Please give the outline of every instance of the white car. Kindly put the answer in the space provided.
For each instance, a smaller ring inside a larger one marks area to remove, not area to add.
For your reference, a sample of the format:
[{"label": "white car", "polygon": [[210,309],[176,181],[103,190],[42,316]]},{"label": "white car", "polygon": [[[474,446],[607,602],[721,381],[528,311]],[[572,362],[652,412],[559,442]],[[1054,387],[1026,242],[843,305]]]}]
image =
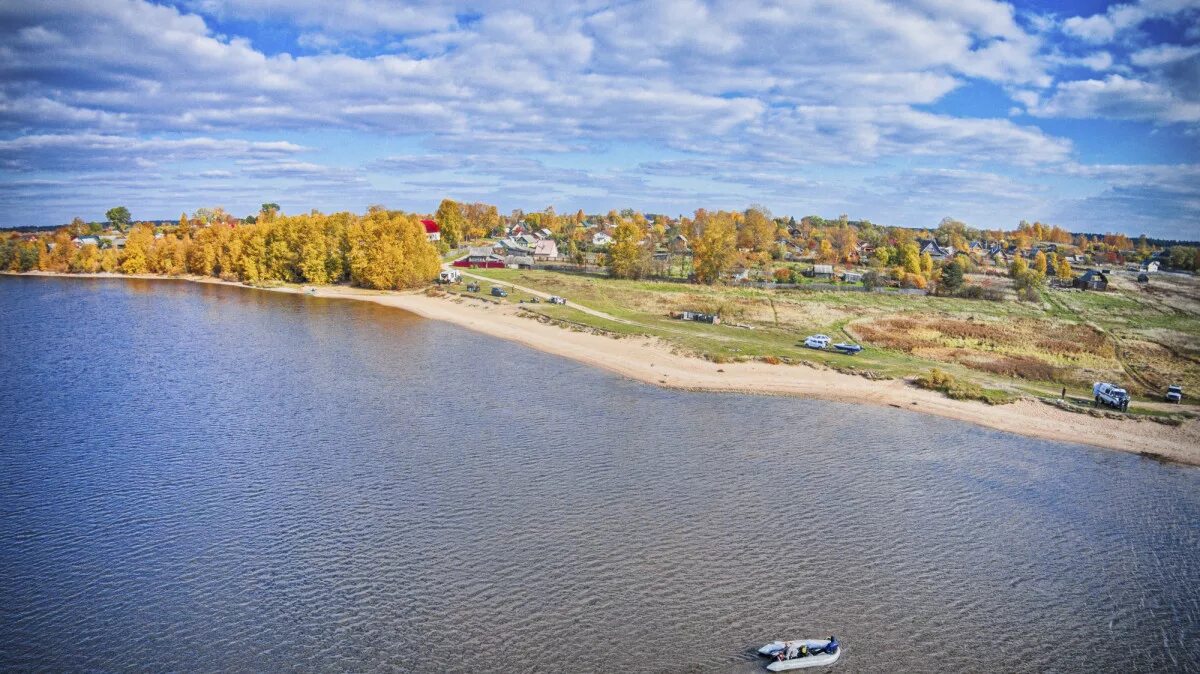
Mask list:
[{"label": "white car", "polygon": [[805,346],[809,348],[818,349],[825,349],[831,344],[831,338],[826,335],[819,334],[807,337],[805,341]]}]

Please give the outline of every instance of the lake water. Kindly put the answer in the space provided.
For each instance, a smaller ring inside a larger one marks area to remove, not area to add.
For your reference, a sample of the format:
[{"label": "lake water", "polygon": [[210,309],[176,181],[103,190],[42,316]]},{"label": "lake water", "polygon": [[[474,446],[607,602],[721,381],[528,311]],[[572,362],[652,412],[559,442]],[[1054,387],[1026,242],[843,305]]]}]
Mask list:
[{"label": "lake water", "polygon": [[846,650],[833,671],[1197,671],[1200,667],[1200,470],[1161,464],[1132,455],[1032,440],[899,410],[793,399],[675,392],[636,383],[531,350],[369,304],[177,282],[0,278],[0,669],[35,671],[762,671],[751,649],[775,637],[838,635]]}]

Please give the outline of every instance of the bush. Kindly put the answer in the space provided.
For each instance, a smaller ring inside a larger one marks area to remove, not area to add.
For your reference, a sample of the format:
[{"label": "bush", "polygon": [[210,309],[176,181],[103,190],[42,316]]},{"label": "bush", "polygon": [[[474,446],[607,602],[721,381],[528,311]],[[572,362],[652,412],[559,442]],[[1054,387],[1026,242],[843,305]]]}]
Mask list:
[{"label": "bush", "polygon": [[878,272],[872,270],[863,274],[861,281],[864,288],[869,291],[882,285],[882,281]]},{"label": "bush", "polygon": [[790,268],[785,267],[783,268],[779,268],[775,270],[773,276],[776,283],[794,283],[794,271]]},{"label": "bush", "polygon": [[953,375],[937,368],[932,368],[928,375],[919,376],[915,382],[917,386],[924,389],[940,391],[951,399],[966,400],[977,400],[992,405],[1004,404],[1015,400],[1012,396],[1002,391],[985,389],[974,383],[957,380]]}]

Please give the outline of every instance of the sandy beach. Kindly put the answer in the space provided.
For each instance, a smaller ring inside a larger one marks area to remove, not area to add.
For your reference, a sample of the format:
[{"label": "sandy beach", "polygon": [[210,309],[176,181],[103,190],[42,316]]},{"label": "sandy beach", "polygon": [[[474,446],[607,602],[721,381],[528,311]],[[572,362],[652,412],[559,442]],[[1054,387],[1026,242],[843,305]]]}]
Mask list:
[{"label": "sandy beach", "polygon": [[[1037,438],[1152,455],[1177,462],[1200,466],[1200,420],[1191,419],[1178,427],[1142,419],[1111,419],[1066,411],[1035,400],[1021,400],[1011,404],[995,406],[946,398],[940,393],[919,389],[902,380],[875,381],[862,377],[801,365],[775,365],[759,362],[718,364],[673,353],[668,346],[649,338],[614,338],[589,332],[573,331],[525,317],[519,307],[448,296],[431,296],[423,292],[385,292],[338,286],[317,286],[317,296],[372,302],[401,309],[429,319],[443,321],[596,367],[642,382],[676,389],[793,396],[863,404],[882,405],[964,421],[992,429]],[[304,294],[305,288],[291,286],[261,289],[205,277],[173,277],[178,280],[234,286],[252,290]],[[25,274],[69,277],[165,279],[156,275],[79,274]]]}]

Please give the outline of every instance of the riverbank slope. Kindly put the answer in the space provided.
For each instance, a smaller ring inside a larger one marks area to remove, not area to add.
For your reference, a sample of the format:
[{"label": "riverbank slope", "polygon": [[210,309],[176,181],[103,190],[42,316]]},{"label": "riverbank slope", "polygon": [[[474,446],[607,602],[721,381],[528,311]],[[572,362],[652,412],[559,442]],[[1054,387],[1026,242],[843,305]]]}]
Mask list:
[{"label": "riverbank slope", "polygon": [[[679,389],[795,396],[845,402],[883,405],[954,419],[1001,431],[1038,438],[1154,455],[1177,462],[1200,466],[1200,422],[1194,419],[1177,426],[1130,418],[1112,419],[1071,412],[1029,398],[998,407],[946,398],[940,393],[919,389],[902,380],[877,380],[804,365],[773,365],[761,362],[715,363],[682,354],[657,339],[634,337],[615,338],[587,331],[570,330],[537,320],[518,306],[419,292],[374,291],[340,286],[287,286],[260,288],[204,277],[173,277],[182,280],[304,295],[314,290],[317,296],[372,302],[401,309],[429,319],[443,321],[603,369],[646,383]],[[24,274],[81,278],[132,278],[172,280],[152,275],[28,273]]]}]

